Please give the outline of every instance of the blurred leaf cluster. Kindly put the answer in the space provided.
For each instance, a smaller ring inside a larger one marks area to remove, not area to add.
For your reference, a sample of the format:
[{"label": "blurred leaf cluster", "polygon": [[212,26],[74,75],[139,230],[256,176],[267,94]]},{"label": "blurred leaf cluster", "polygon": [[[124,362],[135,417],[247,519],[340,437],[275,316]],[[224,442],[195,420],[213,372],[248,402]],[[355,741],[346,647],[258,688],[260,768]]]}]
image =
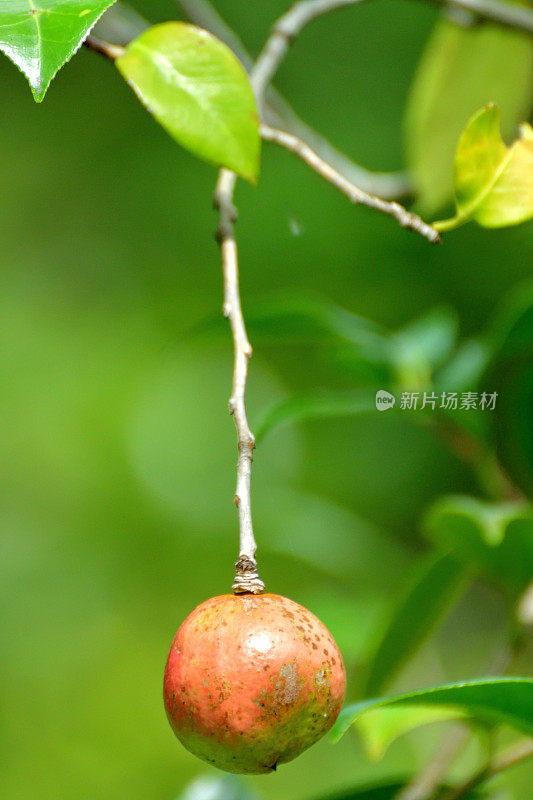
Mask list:
[{"label": "blurred leaf cluster", "polygon": [[[3,673],[0,780],[5,798],[103,800],[125,796],[187,800],[391,800],[438,749],[445,723],[458,719],[481,730],[455,764],[448,780],[463,780],[486,757],[487,719],[497,745],[514,740],[513,727],[531,732],[531,680],[492,682],[486,678],[502,649],[513,676],[530,676],[533,656],[524,602],[533,574],[533,354],[532,223],[501,231],[467,226],[447,235],[444,247],[434,249],[365,209],[353,208],[285,154],[265,148],[259,188],[240,186],[237,195],[244,309],[254,349],[249,381],[249,417],[258,437],[253,484],[254,517],[262,572],[269,589],[290,596],[320,616],[340,643],[349,673],[348,718],[356,723],[334,748],[325,740],[270,778],[241,781],[208,771],[173,740],[161,703],[162,671],[170,639],[185,615],[206,597],[229,590],[236,547],[233,495],[234,431],[226,410],[232,364],[230,335],[216,314],[221,304],[218,254],[209,234],[216,224],[209,203],[216,172],[177,147],[143,110],[109,64],[81,50],[37,111],[16,72],[2,60],[0,78],[9,111],[0,132],[4,203],[0,222],[1,498],[0,618]],[[402,4],[384,0],[329,15],[304,32],[279,74],[278,87],[307,120],[347,154],[375,171],[408,170],[420,209],[429,215],[453,216],[453,156],[461,132],[476,110],[494,101],[500,107],[504,140],[511,143],[531,113],[533,72],[532,39],[420,3]],[[238,0],[220,0],[215,6],[255,54],[287,2],[264,0],[260,15]],[[531,768],[524,764],[493,784],[512,800],[528,800]],[[176,3],[137,1],[131,5],[152,23],[166,22],[180,13]],[[478,407],[441,407],[443,394],[476,394]],[[397,403],[383,412],[376,409],[376,392],[393,394]],[[429,703],[427,688],[440,685],[443,702]],[[497,395],[493,410],[479,407],[482,393]],[[418,394],[418,407],[402,409],[403,394]],[[382,695],[406,700],[369,709]]]}]

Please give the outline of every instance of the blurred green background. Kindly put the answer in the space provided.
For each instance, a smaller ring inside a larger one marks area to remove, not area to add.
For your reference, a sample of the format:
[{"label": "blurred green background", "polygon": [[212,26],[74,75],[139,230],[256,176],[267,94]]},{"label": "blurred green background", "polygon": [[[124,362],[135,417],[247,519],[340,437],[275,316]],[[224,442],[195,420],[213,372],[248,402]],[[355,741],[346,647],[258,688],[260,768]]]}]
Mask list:
[{"label": "blurred green background", "polygon": [[[0,793],[7,800],[92,799],[172,800],[195,775],[210,772],[175,741],[162,710],[161,685],[167,650],[176,628],[197,602],[230,589],[238,542],[234,507],[235,431],[227,410],[232,364],[231,337],[219,315],[222,292],[211,197],[216,171],[181,150],[146,113],[110,64],[83,49],[57,77],[42,105],[36,107],[24,79],[5,58],[0,59],[2,213],[0,217],[0,435],[1,465],[0,615],[2,655]],[[271,431],[255,453],[253,497],[261,573],[270,589],[308,606],[330,627],[345,655],[353,699],[375,638],[407,576],[429,549],[420,532],[420,517],[435,498],[452,492],[480,493],[475,478],[431,431],[406,416],[374,414],[296,423]],[[266,298],[298,293],[322,297],[392,329],[407,323],[438,304],[456,309],[463,337],[484,331],[506,293],[532,274],[533,225],[495,232],[465,225],[436,248],[369,210],[356,208],[289,155],[265,144],[259,188],[237,187],[244,312]],[[306,30],[280,71],[276,85],[306,119],[358,162],[377,171],[404,167],[401,120],[414,70],[438,13],[429,4],[381,2],[331,15]],[[398,740],[380,765],[368,761],[354,733],[334,748],[324,741],[272,776],[246,780],[268,800],[301,800],[380,777],[409,774],[427,759],[445,729],[440,724]],[[476,582],[392,687],[405,690],[482,675],[505,634],[504,601],[487,583]],[[252,430],[273,404],[303,392],[352,386],[349,367],[317,338],[295,340],[252,323],[249,331],[255,348],[248,386]],[[287,2],[219,0],[216,6],[255,54]],[[134,3],[151,21],[182,17],[173,2]],[[515,800],[526,800],[531,771],[521,766],[506,781]],[[457,763],[461,775],[480,755],[472,745]],[[526,654],[518,672],[532,671]]]}]

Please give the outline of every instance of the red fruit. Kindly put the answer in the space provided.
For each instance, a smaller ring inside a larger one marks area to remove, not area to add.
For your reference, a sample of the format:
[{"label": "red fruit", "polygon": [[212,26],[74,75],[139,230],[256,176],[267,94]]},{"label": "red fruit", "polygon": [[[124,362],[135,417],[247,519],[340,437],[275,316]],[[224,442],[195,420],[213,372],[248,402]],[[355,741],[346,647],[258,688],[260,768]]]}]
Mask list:
[{"label": "red fruit", "polygon": [[236,773],[267,773],[275,770],[278,764],[290,761],[315,742],[331,727],[338,715],[344,698],[346,679],[342,657],[333,638],[324,625],[309,611],[289,599],[273,594],[257,595],[225,595],[212,598],[198,606],[181,625],[171,647],[164,676],[164,703],[171,726],[183,745],[194,754],[221,769]]}]

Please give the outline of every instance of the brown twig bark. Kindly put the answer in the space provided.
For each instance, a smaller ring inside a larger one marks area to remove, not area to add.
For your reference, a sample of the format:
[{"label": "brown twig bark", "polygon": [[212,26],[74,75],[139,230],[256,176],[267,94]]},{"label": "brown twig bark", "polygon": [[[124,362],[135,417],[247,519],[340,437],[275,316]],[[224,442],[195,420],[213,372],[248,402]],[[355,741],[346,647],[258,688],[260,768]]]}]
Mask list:
[{"label": "brown twig bark", "polygon": [[348,197],[355,204],[364,205],[394,218],[401,226],[417,232],[432,243],[440,243],[440,235],[432,226],[427,224],[417,215],[409,212],[397,202],[389,202],[363,191],[352,183],[318,155],[304,142],[294,135],[275,129],[263,124],[260,128],[261,135],[264,140],[276,143],[296,155],[323,178]]}]

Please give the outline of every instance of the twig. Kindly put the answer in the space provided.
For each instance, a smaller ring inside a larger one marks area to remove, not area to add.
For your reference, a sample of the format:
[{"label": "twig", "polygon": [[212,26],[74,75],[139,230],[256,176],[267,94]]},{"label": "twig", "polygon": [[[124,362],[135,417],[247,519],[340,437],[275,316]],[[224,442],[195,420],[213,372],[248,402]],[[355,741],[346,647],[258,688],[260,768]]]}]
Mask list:
[{"label": "twig", "polygon": [[498,755],[486,766],[477,772],[466,782],[452,790],[442,800],[458,800],[467,795],[473,790],[486,781],[507,770],[533,757],[533,738],[521,740],[502,753]]},{"label": "twig", "polygon": [[446,774],[466,742],[469,736],[469,730],[463,727],[454,726],[447,734],[439,744],[438,751],[416,778],[400,791],[394,800],[425,800],[431,796],[441,782],[442,776]]},{"label": "twig", "polygon": [[255,556],[256,546],[252,524],[250,491],[251,471],[255,441],[248,424],[245,403],[245,396],[248,362],[252,354],[252,349],[247,337],[241,306],[239,289],[238,256],[234,230],[236,215],[233,199],[236,175],[228,170],[222,169],[215,190],[214,201],[219,213],[217,237],[221,251],[224,281],[224,314],[230,321],[234,344],[234,365],[232,395],[229,401],[229,408],[235,422],[238,438],[237,485],[234,499],[238,510],[239,522],[239,553],[233,590],[235,594],[247,593],[260,594],[264,589],[264,585],[258,576]]},{"label": "twig", "polygon": [[111,44],[103,41],[91,35],[90,35],[84,40],[84,45],[88,48],[95,51],[109,59],[114,61],[124,54],[124,48],[118,45]]},{"label": "twig", "polygon": [[[252,351],[246,333],[240,301],[238,274],[238,259],[235,231],[236,210],[233,203],[236,175],[222,168],[215,188],[214,201],[219,213],[217,236],[221,251],[224,277],[224,314],[229,318],[233,334],[235,358],[232,396],[230,400],[230,411],[234,416],[238,437],[237,485],[235,499],[239,515],[239,558],[236,564],[236,575],[233,587],[234,593],[261,593],[265,588],[258,576],[255,556],[256,546],[252,525],[250,492],[251,480],[251,468],[255,441],[248,425],[245,406],[245,393],[248,364]],[[260,130],[263,138],[280,135],[294,141],[303,147],[305,154],[310,153],[326,172],[325,176],[331,174],[340,180],[329,180],[343,190],[346,184],[357,193],[357,199],[352,193],[352,199],[361,203],[363,197],[369,200],[371,205],[397,217],[401,209],[400,219],[412,227],[416,218],[394,203],[387,203],[358,190],[297,138],[263,125]],[[273,70],[261,55],[250,71],[250,79],[259,106],[272,76],[283,57],[281,52]],[[335,5],[324,0],[313,0],[299,6],[328,6],[325,10],[342,5],[347,5],[354,0],[338,0]],[[307,14],[306,18],[309,22],[315,15]],[[435,242],[440,239],[435,230]],[[306,23],[302,19],[299,30]],[[270,48],[267,41],[264,52]]]},{"label": "twig", "polygon": [[[369,0],[302,0],[293,5],[286,13],[277,20],[267,41],[256,62],[254,70],[254,85],[261,109],[265,91],[286,55],[292,42],[306,26],[320,16],[340,8],[361,3]],[[517,28],[533,34],[533,11],[518,5],[500,0],[424,0],[439,5],[451,5],[475,13],[479,16],[506,26]]]},{"label": "twig", "polygon": [[266,90],[286,55],[292,43],[305,27],[318,17],[342,7],[364,2],[366,0],[305,0],[296,3],[282,16],[277,20],[272,29],[271,33],[255,63],[251,77],[259,108],[261,113]]},{"label": "twig", "polygon": [[473,13],[483,19],[497,23],[502,26],[521,30],[533,35],[533,13],[531,9],[514,2],[504,2],[500,0],[424,0],[429,3],[445,6],[452,6]]},{"label": "twig", "polygon": [[[282,99],[279,95],[275,109],[279,114],[270,112],[265,107],[264,118],[265,122],[273,127],[281,127],[304,141],[325,161],[346,177],[349,181],[358,186],[365,192],[378,196],[385,200],[396,201],[414,198],[414,187],[407,173],[399,171],[392,172],[370,171],[354,161],[344,153],[336,148],[331,142],[300,118],[296,114],[288,104],[281,105]],[[270,93],[267,91],[267,98],[270,99]]]},{"label": "twig", "polygon": [[475,472],[480,485],[491,498],[502,500],[521,500],[525,499],[523,494],[507,474],[495,455],[484,442],[469,431],[463,428],[450,417],[441,414],[431,421],[432,427],[442,439],[449,450],[465,464]]},{"label": "twig", "polygon": [[354,203],[366,206],[379,211],[394,218],[401,226],[415,231],[432,243],[440,242],[439,233],[415,214],[409,212],[402,206],[395,202],[389,202],[365,192],[350,182],[329,164],[322,159],[304,142],[294,135],[275,129],[263,124],[259,127],[262,138],[270,142],[274,142],[284,147],[302,159],[305,163],[322,177],[342,192]]},{"label": "twig", "polygon": [[[273,86],[269,86],[266,91],[263,103],[262,120],[273,127],[282,128],[290,132],[307,142],[321,157],[363,190],[381,197],[386,200],[397,200],[411,196],[414,190],[408,177],[404,172],[376,172],[368,170],[356,163],[347,155],[336,148],[321,134],[300,118],[291,106]],[[253,59],[238,36],[224,20],[208,0],[175,0],[191,21],[209,30],[228,45],[235,53],[249,72],[253,66]]]},{"label": "twig", "polygon": [[[421,772],[396,795],[395,800],[429,800],[435,793],[443,777],[448,771],[468,740],[470,731],[466,728],[457,726],[448,733],[439,745],[437,752]],[[511,635],[509,645],[498,649],[487,671],[489,675],[495,675],[508,674],[513,669],[521,654],[525,645],[525,639],[520,635]]]}]

